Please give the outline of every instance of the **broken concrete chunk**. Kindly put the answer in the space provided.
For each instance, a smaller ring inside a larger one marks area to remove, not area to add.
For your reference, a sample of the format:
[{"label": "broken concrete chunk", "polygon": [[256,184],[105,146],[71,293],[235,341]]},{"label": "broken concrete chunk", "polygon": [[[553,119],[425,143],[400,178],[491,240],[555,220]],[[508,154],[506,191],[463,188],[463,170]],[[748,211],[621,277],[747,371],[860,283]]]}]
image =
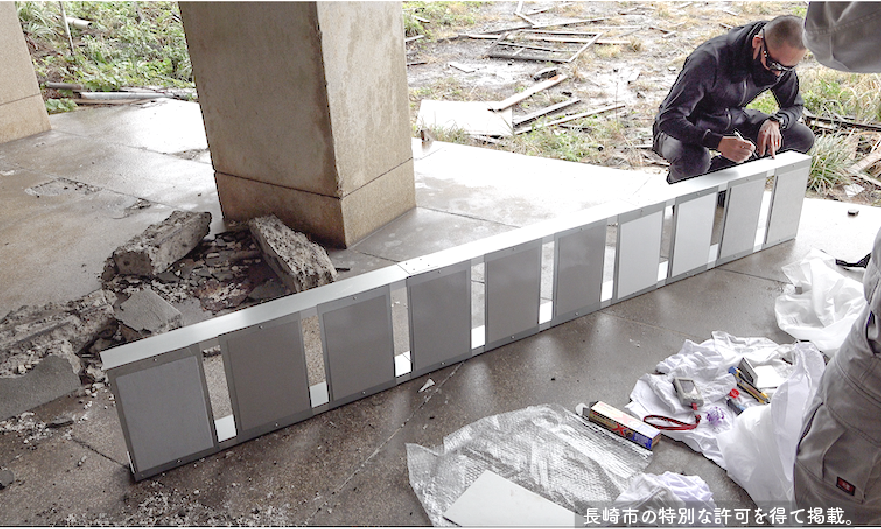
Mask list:
[{"label": "broken concrete chunk", "polygon": [[65,427],[70,425],[74,422],[72,417],[68,415],[62,415],[64,416],[59,416],[48,422],[46,425],[49,428],[55,429]]},{"label": "broken concrete chunk", "polygon": [[168,303],[151,289],[146,288],[136,292],[126,301],[120,305],[120,310],[116,313],[119,321],[142,337],[158,334],[181,327],[183,323],[182,313]]},{"label": "broken concrete chunk", "polygon": [[18,367],[27,365],[32,367],[51,354],[63,357],[69,360],[75,372],[79,374],[79,359],[76,355],[99,337],[101,333],[116,328],[116,319],[113,308],[116,298],[112,291],[98,290],[78,299],[67,303],[51,303],[40,306],[24,306],[11,312],[0,321],[0,377],[20,375]]},{"label": "broken concrete chunk", "polygon": [[141,234],[115,250],[112,256],[119,274],[127,275],[152,276],[164,272],[170,265],[190,252],[208,233],[211,220],[210,212],[191,212],[175,211],[163,222],[150,226]]},{"label": "broken concrete chunk", "polygon": [[0,490],[4,489],[13,483],[15,479],[13,472],[7,469],[2,469],[4,470],[0,470]]},{"label": "broken concrete chunk", "polygon": [[274,215],[250,220],[248,224],[252,234],[263,252],[266,261],[279,276],[287,287],[294,293],[333,282],[336,278],[336,271],[324,248],[310,241],[304,234],[293,231]]}]

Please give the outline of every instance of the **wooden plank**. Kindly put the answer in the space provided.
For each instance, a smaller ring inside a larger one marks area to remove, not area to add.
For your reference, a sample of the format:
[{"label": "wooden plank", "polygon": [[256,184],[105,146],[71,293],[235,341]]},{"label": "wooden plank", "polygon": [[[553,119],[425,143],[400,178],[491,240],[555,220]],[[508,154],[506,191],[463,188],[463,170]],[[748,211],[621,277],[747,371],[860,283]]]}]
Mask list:
[{"label": "wooden plank", "polygon": [[598,34],[598,35],[582,46],[583,47],[579,50],[568,59],[567,63],[570,63],[577,59],[580,54],[599,39],[602,34]]},{"label": "wooden plank", "polygon": [[519,134],[536,130],[540,128],[552,126],[603,113],[625,107],[625,104],[617,104],[585,112],[564,117],[557,120],[551,121],[535,126],[525,127],[514,131],[515,134]]},{"label": "wooden plank", "polygon": [[500,102],[492,102],[488,105],[491,110],[498,111],[508,108],[520,102],[537,93],[560,83],[568,78],[565,74],[560,74],[550,79],[536,84],[524,91],[514,95]]},{"label": "wooden plank", "polygon": [[804,110],[804,115],[806,119],[808,119],[841,127],[841,126],[874,131],[881,131],[881,125],[864,123],[857,122],[853,120],[842,118],[829,118],[816,115],[807,110]]},{"label": "wooden plank", "polygon": [[463,34],[459,36],[468,38],[477,39],[487,39],[498,40],[500,35],[488,34]]},{"label": "wooden plank", "polygon": [[555,27],[577,25],[586,23],[599,22],[604,20],[608,17],[599,17],[601,18],[588,19],[584,19],[569,21],[537,25],[531,27],[526,25],[517,26],[505,28],[500,28],[488,30],[484,30],[484,34],[497,34],[520,30],[527,29],[543,29]]},{"label": "wooden plank", "polygon": [[[571,50],[559,50],[551,48],[542,47],[522,44],[513,42],[501,42],[497,45],[504,46],[515,47],[525,49],[542,51],[558,53],[560,52],[567,53]],[[489,55],[492,57],[493,55]]]},{"label": "wooden plank", "polygon": [[563,3],[553,6],[542,8],[537,8],[529,10],[524,14],[532,16],[536,14],[543,13],[552,9],[559,8],[567,7],[573,3],[571,2],[563,2]]},{"label": "wooden plank", "polygon": [[518,126],[543,116],[573,105],[582,101],[580,98],[574,97],[565,101],[552,105],[518,118],[515,118],[513,122],[514,126]]},{"label": "wooden plank", "polygon": [[592,43],[597,40],[597,33],[591,38],[569,37],[561,37],[537,35],[530,35],[520,35],[521,37],[526,39],[546,42],[565,43],[579,44]]},{"label": "wooden plank", "polygon": [[877,145],[868,155],[858,162],[852,165],[847,171],[854,174],[858,173],[881,161],[881,149]]}]

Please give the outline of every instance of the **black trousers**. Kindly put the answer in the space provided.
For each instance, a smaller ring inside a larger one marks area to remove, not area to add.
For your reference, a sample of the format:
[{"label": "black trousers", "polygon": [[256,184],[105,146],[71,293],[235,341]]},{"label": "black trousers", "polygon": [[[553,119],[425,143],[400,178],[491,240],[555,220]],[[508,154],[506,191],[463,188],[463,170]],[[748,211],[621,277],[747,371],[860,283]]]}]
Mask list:
[{"label": "black trousers", "polygon": [[[653,130],[653,150],[670,163],[667,183],[673,183],[733,166],[738,164],[720,155],[711,158],[709,149],[697,144],[686,144],[660,131],[656,121]],[[782,132],[782,145],[776,152],[792,150],[805,154],[814,145],[814,133],[806,126],[797,122]],[[736,129],[745,138],[757,145],[759,128],[770,115],[751,109],[745,109],[750,119]],[[735,129],[722,131],[722,135],[733,135]],[[754,155],[751,160],[758,158]]]}]

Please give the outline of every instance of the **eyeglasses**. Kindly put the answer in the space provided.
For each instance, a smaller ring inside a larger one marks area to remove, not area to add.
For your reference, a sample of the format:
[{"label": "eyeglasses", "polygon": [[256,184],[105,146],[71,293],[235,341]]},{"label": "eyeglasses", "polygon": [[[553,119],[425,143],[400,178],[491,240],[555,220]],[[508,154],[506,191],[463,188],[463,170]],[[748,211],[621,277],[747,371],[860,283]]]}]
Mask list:
[{"label": "eyeglasses", "polygon": [[796,66],[791,66],[785,65],[772,58],[767,48],[764,30],[762,27],[762,42],[763,52],[765,60],[766,65],[769,70],[780,72],[788,72],[793,70]]}]

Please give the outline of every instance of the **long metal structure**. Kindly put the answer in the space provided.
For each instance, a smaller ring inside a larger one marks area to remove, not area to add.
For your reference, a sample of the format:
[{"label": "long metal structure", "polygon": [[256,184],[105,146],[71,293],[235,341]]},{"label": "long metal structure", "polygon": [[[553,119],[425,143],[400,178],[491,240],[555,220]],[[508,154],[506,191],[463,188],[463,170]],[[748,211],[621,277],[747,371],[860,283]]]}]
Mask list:
[{"label": "long metal structure", "polygon": [[[104,351],[101,357],[113,391],[134,477],[143,479],[386,389],[429,372],[472,357],[613,304],[796,237],[810,165],[810,156],[784,152],[773,159],[760,160],[669,186],[649,204],[638,208],[623,201],[602,205],[455,247]],[[207,385],[202,350],[220,343],[233,414],[215,418]],[[325,380],[310,386],[303,334],[303,319],[318,316]],[[391,292],[406,289],[409,352],[396,355]],[[485,271],[484,309],[473,308],[472,273],[482,263]],[[542,262],[553,270],[547,296],[542,298]],[[721,221],[717,217],[717,199],[725,190]],[[764,190],[771,184],[770,200]]]}]

